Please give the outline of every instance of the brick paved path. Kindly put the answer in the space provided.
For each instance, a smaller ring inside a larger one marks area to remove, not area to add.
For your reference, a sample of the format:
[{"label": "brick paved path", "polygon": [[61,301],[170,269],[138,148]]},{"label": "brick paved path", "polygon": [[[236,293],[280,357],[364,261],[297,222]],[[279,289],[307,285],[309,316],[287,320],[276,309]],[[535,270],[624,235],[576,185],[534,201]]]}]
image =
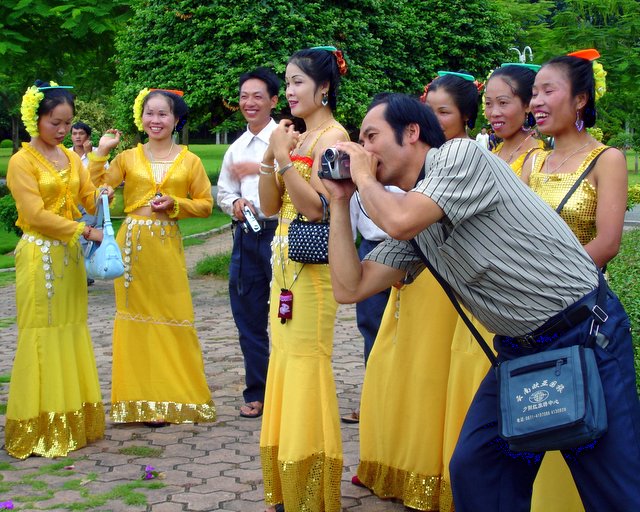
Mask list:
[{"label": "brick paved path", "polygon": [[[162,512],[223,510],[252,512],[264,510],[262,480],[258,445],[260,421],[238,418],[237,409],[242,402],[243,362],[229,305],[226,280],[193,277],[191,281],[197,327],[203,348],[206,372],[218,413],[218,422],[208,425],[173,425],[159,429],[128,425],[115,426],[108,422],[105,439],[72,453],[75,469],[44,472],[56,461],[35,457],[17,462],[0,449],[0,503],[13,498],[16,509],[27,510],[47,509],[56,511],[71,510],[71,505],[86,501],[82,492],[103,498],[104,503],[88,510],[95,511],[143,511]],[[362,342],[355,324],[355,307],[342,305],[338,311],[335,335],[334,366],[341,413],[347,413],[357,406],[363,374]],[[90,325],[105,405],[108,406],[110,391],[111,333],[114,309],[113,289],[110,282],[97,282],[89,290]],[[379,500],[364,489],[354,487],[349,481],[358,464],[358,427],[342,425],[345,463],[342,486],[342,503],[345,511],[404,511],[400,504]],[[127,504],[120,498],[106,495],[114,494],[126,484],[140,483],[146,464],[166,473],[161,488],[135,490],[146,497],[146,505]],[[0,323],[0,376],[10,372],[15,348],[16,331],[15,320]],[[220,235],[210,237],[204,244],[186,248],[187,264],[190,269],[206,254],[229,250],[231,237],[228,230]],[[14,286],[2,288],[0,296],[0,321],[15,317]],[[145,447],[159,449],[160,455],[137,456],[120,452],[126,447]],[[7,384],[0,384],[0,403],[6,403]],[[21,497],[42,497],[27,506],[17,498]],[[4,439],[4,416],[0,416],[0,445]]]}]

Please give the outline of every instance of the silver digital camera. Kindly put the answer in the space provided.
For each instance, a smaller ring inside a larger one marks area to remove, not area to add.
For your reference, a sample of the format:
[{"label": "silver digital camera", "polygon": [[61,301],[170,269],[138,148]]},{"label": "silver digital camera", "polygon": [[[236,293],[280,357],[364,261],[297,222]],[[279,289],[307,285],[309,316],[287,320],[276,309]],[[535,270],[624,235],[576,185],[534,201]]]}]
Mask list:
[{"label": "silver digital camera", "polygon": [[261,227],[250,208],[246,204],[242,210],[246,220],[242,224],[243,229],[247,234],[251,229],[254,233],[258,233],[261,231]]},{"label": "silver digital camera", "polygon": [[344,179],[351,179],[350,166],[350,158],[348,154],[337,150],[336,148],[327,148],[321,158],[321,167],[318,172],[318,177],[325,179],[339,180]]}]

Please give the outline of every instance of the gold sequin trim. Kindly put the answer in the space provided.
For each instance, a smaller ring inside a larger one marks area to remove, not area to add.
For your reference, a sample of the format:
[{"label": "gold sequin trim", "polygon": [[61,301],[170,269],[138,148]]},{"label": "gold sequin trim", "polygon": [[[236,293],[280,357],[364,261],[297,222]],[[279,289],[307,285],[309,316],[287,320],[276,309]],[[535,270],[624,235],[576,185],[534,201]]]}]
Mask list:
[{"label": "gold sequin trim", "polygon": [[358,470],[358,476],[364,485],[369,488],[379,497],[384,499],[393,498],[401,500],[406,507],[424,511],[438,511],[440,506],[439,500],[441,480],[440,476],[428,476],[391,467],[376,462],[366,461],[361,461]]},{"label": "gold sequin trim", "polygon": [[84,447],[87,443],[103,438],[105,427],[105,415],[103,403],[84,403],[81,410],[64,413],[41,413],[39,417],[26,420],[17,420],[7,419],[5,429],[5,450],[12,456],[19,459],[24,459],[33,454],[49,458],[65,456],[71,451]]},{"label": "gold sequin trim", "polygon": [[216,421],[216,411],[213,400],[206,404],[187,404],[171,402],[137,401],[124,401],[111,403],[111,410],[110,415],[113,422],[120,423],[158,421],[162,421],[176,424],[183,423],[189,423],[212,422]]},{"label": "gold sequin trim", "polygon": [[122,320],[144,323],[149,323],[161,325],[168,325],[182,327],[194,327],[195,323],[188,320],[179,320],[167,318],[155,318],[150,316],[138,314],[133,314],[117,311],[115,317]]},{"label": "gold sequin trim", "polygon": [[440,512],[455,512],[455,507],[453,501],[452,489],[449,482],[443,478],[441,482],[440,491]]},{"label": "gold sequin trim", "polygon": [[341,478],[343,466],[342,458],[331,458],[322,453],[314,454],[300,461],[278,461],[278,447],[260,447],[265,493],[265,502],[269,505],[284,504],[286,510],[301,512],[341,512],[340,494],[341,490]]}]

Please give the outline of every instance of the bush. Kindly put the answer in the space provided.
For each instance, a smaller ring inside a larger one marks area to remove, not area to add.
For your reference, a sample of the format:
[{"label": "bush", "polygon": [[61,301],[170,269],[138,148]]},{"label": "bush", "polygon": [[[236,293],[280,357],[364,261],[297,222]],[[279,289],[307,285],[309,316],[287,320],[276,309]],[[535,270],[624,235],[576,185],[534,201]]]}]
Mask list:
[{"label": "bush", "polygon": [[640,185],[634,185],[629,187],[628,192],[627,206],[627,210],[631,210],[635,205],[640,204]]},{"label": "bush", "polygon": [[630,317],[634,348],[634,356],[636,368],[636,384],[640,395],[640,286],[637,285],[640,281],[640,228],[624,233],[620,250],[618,254],[608,265],[610,277],[610,287],[615,291]]},{"label": "bush", "polygon": [[196,265],[196,273],[199,275],[212,275],[227,279],[229,278],[229,269],[231,258],[231,253],[224,253],[215,255],[209,256],[200,261]]},{"label": "bush", "polygon": [[13,148],[13,142],[9,139],[5,139],[1,141],[0,142],[0,148]]},{"label": "bush", "polygon": [[15,225],[18,218],[18,214],[14,199],[10,194],[0,197],[0,226],[4,227],[9,232],[13,232],[20,236],[22,235],[22,230]]}]

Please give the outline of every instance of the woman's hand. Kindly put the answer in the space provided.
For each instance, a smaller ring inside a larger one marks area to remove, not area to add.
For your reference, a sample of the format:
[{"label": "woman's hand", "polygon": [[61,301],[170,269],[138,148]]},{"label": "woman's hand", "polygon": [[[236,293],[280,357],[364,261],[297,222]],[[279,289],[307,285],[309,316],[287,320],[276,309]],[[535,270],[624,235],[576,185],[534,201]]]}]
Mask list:
[{"label": "woman's hand", "polygon": [[289,154],[296,148],[300,134],[297,130],[295,130],[292,120],[284,119],[279,123],[277,128],[271,133],[269,146],[273,149],[273,154],[277,160],[283,160],[287,159]]},{"label": "woman's hand", "polygon": [[99,188],[99,195],[101,195],[106,194],[110,202],[113,200],[115,193],[114,189],[111,186],[105,185]]},{"label": "woman's hand", "polygon": [[99,156],[105,156],[120,143],[121,139],[121,131],[114,129],[108,129],[102,136],[99,141],[99,146],[95,153]]},{"label": "woman's hand", "polygon": [[95,241],[99,242],[103,240],[103,230],[99,229],[86,225],[83,231],[82,235],[86,240],[91,241]]},{"label": "woman's hand", "polygon": [[173,210],[175,204],[174,200],[171,196],[165,195],[161,195],[155,197],[150,204],[152,211],[157,212],[165,212]]}]

